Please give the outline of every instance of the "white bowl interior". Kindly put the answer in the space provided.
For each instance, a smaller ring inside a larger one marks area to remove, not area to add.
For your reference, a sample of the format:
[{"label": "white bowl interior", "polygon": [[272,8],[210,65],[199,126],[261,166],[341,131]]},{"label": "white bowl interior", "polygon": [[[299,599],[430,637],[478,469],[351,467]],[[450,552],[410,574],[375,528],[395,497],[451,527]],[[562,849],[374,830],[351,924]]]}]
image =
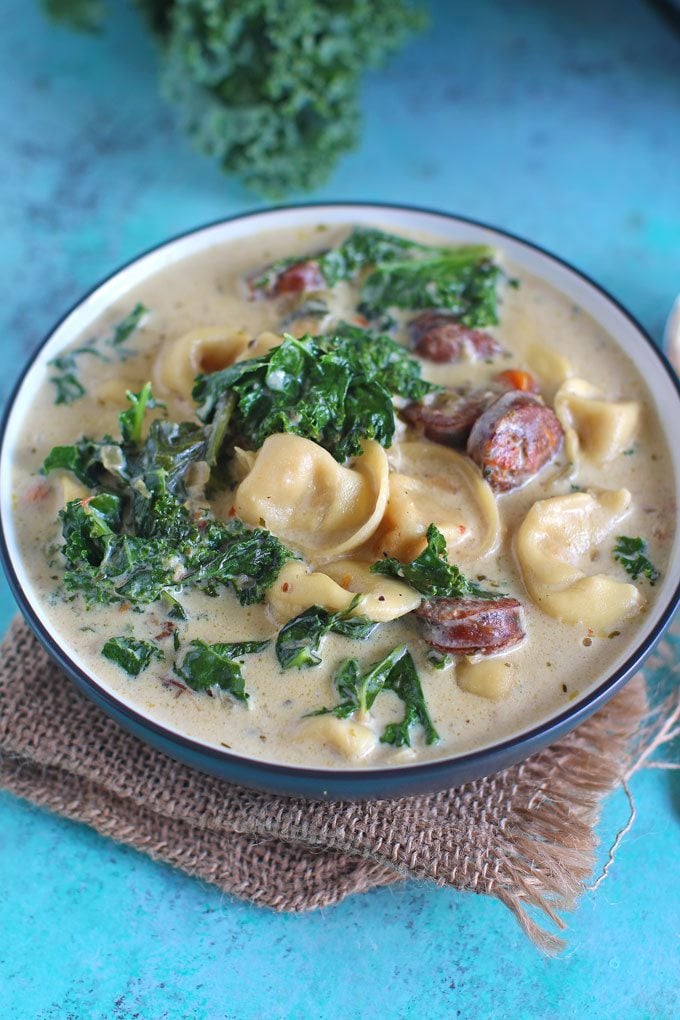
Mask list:
[{"label": "white bowl interior", "polygon": [[[40,350],[19,389],[8,418],[0,464],[0,506],[8,552],[16,577],[41,625],[51,634],[53,629],[41,599],[21,561],[12,514],[11,452],[18,443],[26,407],[33,401],[45,377],[48,362],[88,329],[108,307],[121,299],[130,290],[173,263],[205,249],[268,231],[324,224],[370,224],[393,230],[426,232],[441,237],[445,242],[489,244],[501,250],[510,260],[557,288],[582,308],[613,337],[646,380],[668,442],[674,470],[676,502],[680,503],[680,448],[674,440],[680,423],[680,397],[665,367],[634,322],[614,302],[571,268],[524,242],[490,229],[443,214],[384,206],[342,204],[279,209],[209,226],[169,242],[136,260],[103,283],[63,319]],[[680,535],[676,533],[668,564],[654,604],[632,643],[613,664],[607,676],[618,670],[655,630],[674,595],[680,573]],[[143,716],[144,710],[132,699],[128,700],[118,691],[112,691],[97,676],[92,678],[116,700]],[[582,691],[580,697],[571,704],[572,711],[608,678],[603,676]],[[84,673],[93,676],[87,665],[69,648],[69,656]],[[541,726],[565,711],[562,707],[542,722]],[[396,768],[392,765],[365,770],[371,772]]]}]

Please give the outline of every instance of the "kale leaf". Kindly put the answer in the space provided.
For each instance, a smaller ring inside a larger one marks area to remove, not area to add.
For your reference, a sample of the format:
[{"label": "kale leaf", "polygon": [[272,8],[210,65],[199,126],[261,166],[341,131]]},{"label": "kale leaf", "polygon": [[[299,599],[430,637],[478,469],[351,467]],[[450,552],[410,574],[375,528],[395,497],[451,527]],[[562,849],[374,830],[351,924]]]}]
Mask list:
[{"label": "kale leaf", "polygon": [[646,578],[653,587],[660,576],[659,571],[646,556],[647,541],[640,537],[618,536],[613,553],[614,559],[621,563],[624,568],[634,581],[641,576]]},{"label": "kale leaf", "polygon": [[370,569],[373,573],[382,574],[404,580],[418,591],[428,597],[443,597],[462,598],[468,596],[485,599],[498,598],[501,593],[483,589],[465,577],[456,565],[448,563],[445,538],[434,524],[430,524],[426,532],[427,546],[416,558],[407,565],[390,556],[373,564]]},{"label": "kale leaf", "polygon": [[133,309],[121,320],[115,326],[111,337],[108,341],[109,345],[116,347],[124,343],[137,328],[142,320],[148,313],[149,309],[141,303],[137,303]]},{"label": "kale leaf", "polygon": [[[406,251],[427,250],[424,246],[405,238],[368,227],[355,227],[347,238],[336,248],[324,250],[310,259],[317,265],[329,289],[341,281],[354,280],[362,271],[403,257]],[[275,293],[276,282],[284,271],[306,260],[298,255],[280,259],[267,266],[261,273],[250,280],[250,286],[254,292],[269,296]]]},{"label": "kale leaf", "polygon": [[91,343],[81,347],[68,351],[52,359],[48,363],[49,367],[55,370],[56,374],[50,377],[56,391],[55,404],[71,404],[85,395],[86,391],[78,376],[78,361],[82,355],[87,354],[104,359],[100,352]]},{"label": "kale leaf", "polygon": [[[261,602],[284,564],[292,555],[271,533],[263,529],[250,529],[237,519],[225,523],[194,515],[174,497],[149,498],[143,514],[131,519],[128,513],[112,524],[100,508],[100,503],[112,501],[118,509],[125,500],[121,496],[102,493],[85,500],[71,500],[60,513],[65,541],[63,552],[68,566],[63,577],[67,591],[81,592],[88,603],[130,602],[140,606],[162,599],[168,607],[168,615],[184,619],[184,611],[178,596],[184,590],[195,587],[216,596],[220,586],[231,588],[243,605]],[[132,527],[145,533],[134,533]]]},{"label": "kale leaf", "polygon": [[198,377],[193,390],[200,419],[214,426],[208,453],[209,463],[216,461],[219,453],[214,437],[219,433],[219,444],[234,443],[256,449],[273,433],[292,433],[315,441],[341,462],[362,452],[362,439],[374,439],[386,448],[391,445],[396,422],[391,394],[417,399],[437,388],[420,379],[420,366],[405,349],[387,337],[343,324],[331,335],[298,339],[286,335],[282,344],[261,357],[240,362],[220,371]]},{"label": "kale leaf", "polygon": [[245,655],[261,651],[268,646],[269,641],[258,641],[234,643],[220,643],[208,644],[200,640],[193,640],[181,664],[175,664],[175,673],[182,678],[189,687],[196,691],[202,691],[217,687],[228,692],[237,700],[247,704],[249,696],[245,690],[245,683],[237,660]]},{"label": "kale leaf", "polygon": [[106,472],[102,462],[102,447],[115,443],[111,437],[105,437],[101,443],[85,438],[76,444],[53,447],[42,465],[41,473],[46,474],[53,470],[62,469],[71,471],[83,484],[91,488],[101,483],[105,476]]},{"label": "kale leaf", "polygon": [[426,704],[419,677],[415,665],[406,645],[400,645],[393,649],[386,657],[374,663],[363,673],[357,660],[349,659],[342,663],[337,672],[334,683],[342,701],[333,708],[324,708],[310,714],[315,715],[331,714],[339,718],[348,718],[356,713],[364,715],[371,709],[378,695],[384,690],[391,690],[404,704],[404,716],[400,723],[387,724],[380,741],[397,746],[411,746],[411,729],[418,724],[423,727],[426,743],[431,744],[439,741],[439,736],[432,723]]},{"label": "kale leaf", "polygon": [[386,314],[390,308],[419,310],[424,309],[448,309],[466,325],[477,328],[498,323],[496,293],[501,270],[492,260],[489,250],[478,246],[468,246],[439,253],[430,257],[393,262],[378,267],[364,282],[361,289],[359,310],[371,320]]},{"label": "kale leaf", "polygon": [[102,655],[118,665],[122,669],[132,676],[136,676],[148,667],[153,658],[162,659],[164,655],[157,646],[145,640],[121,636],[110,638],[102,647]]},{"label": "kale leaf", "polygon": [[[55,404],[71,404],[85,395],[86,391],[78,376],[79,359],[86,354],[96,357],[105,362],[111,360],[97,348],[97,339],[86,342],[84,346],[66,351],[47,363],[57,373],[49,378],[56,388]],[[119,346],[132,334],[149,310],[139,302],[133,310],[116,325],[111,338],[105,342],[110,346]]]},{"label": "kale leaf", "polygon": [[385,686],[396,694],[405,705],[404,718],[398,723],[390,723],[386,727],[380,741],[399,747],[411,745],[410,734],[412,727],[419,725],[423,727],[426,744],[433,744],[439,740],[439,736],[431,720],[418,674],[411,655],[407,654],[397,662],[390,672]]},{"label": "kale leaf", "polygon": [[386,335],[345,322],[340,322],[332,333],[315,339],[319,347],[346,360],[356,373],[364,375],[367,380],[378,380],[389,393],[413,401],[419,401],[427,394],[437,391],[439,387],[421,378],[421,366],[417,359],[411,356],[407,348]]},{"label": "kale leaf", "polygon": [[[500,267],[493,261],[493,249],[480,245],[464,245],[455,247],[429,246],[371,228],[357,227],[337,248],[324,251],[312,257],[329,289],[341,280],[353,280],[362,275],[359,311],[369,319],[390,322],[389,309],[447,309],[468,326],[479,327],[497,324],[497,286],[502,274]],[[277,281],[284,271],[304,260],[297,256],[278,260],[250,283],[254,292],[271,296],[275,294]]]},{"label": "kale leaf", "polygon": [[430,649],[427,654],[427,661],[431,667],[439,671],[444,671],[450,668],[455,661],[455,657],[449,653],[440,652],[435,649]]},{"label": "kale leaf", "polygon": [[346,609],[335,612],[331,612],[319,606],[313,605],[286,623],[280,631],[276,640],[276,654],[279,662],[283,669],[298,668],[309,668],[321,662],[320,648],[323,637],[331,632],[350,638],[362,640],[369,637],[379,624],[364,617],[351,614],[360,602],[361,595],[357,595]]},{"label": "kale leaf", "polygon": [[138,394],[126,390],[126,397],[132,406],[119,414],[119,421],[123,443],[138,445],[141,441],[143,424],[145,413],[148,409],[165,406],[155,400],[152,394],[151,383],[147,382]]},{"label": "kale leaf", "polygon": [[58,468],[71,470],[84,484],[99,491],[85,499],[73,499],[60,511],[66,563],[64,585],[68,591],[81,592],[88,603],[130,602],[138,606],[162,599],[173,618],[186,618],[178,597],[185,588],[196,587],[215,596],[221,586],[232,588],[243,605],[261,601],[285,562],[294,555],[265,529],[251,529],[237,519],[226,522],[213,519],[206,510],[193,508],[188,500],[187,475],[192,466],[204,457],[210,429],[191,422],[175,423],[160,418],[151,423],[146,439],[142,440],[144,413],[156,405],[148,384],[137,394],[127,394],[131,407],[120,415],[122,438],[116,443],[110,436],[99,442],[87,438],[72,446],[54,447],[43,465],[44,473]]}]

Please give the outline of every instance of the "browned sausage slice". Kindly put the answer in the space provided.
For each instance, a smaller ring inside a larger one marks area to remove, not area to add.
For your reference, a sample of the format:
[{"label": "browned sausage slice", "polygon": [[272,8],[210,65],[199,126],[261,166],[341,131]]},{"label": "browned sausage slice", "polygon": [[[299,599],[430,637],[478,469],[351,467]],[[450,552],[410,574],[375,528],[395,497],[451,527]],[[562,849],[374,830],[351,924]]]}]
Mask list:
[{"label": "browned sausage slice", "polygon": [[498,395],[499,390],[487,388],[461,392],[451,390],[436,394],[428,403],[413,403],[406,406],[400,413],[409,424],[418,429],[431,441],[450,446],[464,448],[475,421]]},{"label": "browned sausage slice", "polygon": [[467,453],[478,465],[492,488],[499,492],[505,492],[523,484],[539,472],[560,450],[563,440],[563,429],[554,412],[532,394],[511,390],[501,395],[479,417],[472,428],[467,445]]},{"label": "browned sausage slice", "polygon": [[473,598],[460,599],[450,598],[434,598],[423,602],[416,612],[423,622],[424,639],[433,647],[441,651],[461,655],[490,654],[511,648],[520,643],[525,636],[522,607],[519,601],[509,596],[491,600]]},{"label": "browned sausage slice", "polygon": [[463,359],[476,360],[491,358],[499,354],[502,348],[490,334],[466,326],[450,313],[435,311],[424,311],[409,322],[409,336],[411,345],[418,355],[435,362],[444,363],[456,362]]},{"label": "browned sausage slice", "polygon": [[261,270],[248,280],[252,297],[257,298],[272,298],[325,289],[327,285],[318,263],[314,260],[304,260],[291,265],[283,270],[267,285],[257,286],[256,279],[266,278],[267,270]]},{"label": "browned sausage slice", "polygon": [[327,285],[324,277],[317,262],[313,260],[307,260],[295,264],[283,271],[278,277],[274,286],[275,296],[281,296],[285,294],[294,294],[325,289]]}]

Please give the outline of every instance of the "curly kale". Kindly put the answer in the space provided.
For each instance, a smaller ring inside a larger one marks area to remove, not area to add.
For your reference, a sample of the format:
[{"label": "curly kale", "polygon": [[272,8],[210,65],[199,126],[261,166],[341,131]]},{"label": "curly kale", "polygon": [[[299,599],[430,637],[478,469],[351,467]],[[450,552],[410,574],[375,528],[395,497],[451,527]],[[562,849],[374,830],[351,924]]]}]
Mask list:
[{"label": "curly kale", "polygon": [[355,227],[346,239],[334,248],[325,250],[306,259],[295,256],[277,260],[248,281],[255,297],[277,297],[279,282],[288,269],[306,262],[312,264],[327,287],[332,289],[339,281],[361,279],[358,309],[367,319],[387,325],[393,324],[391,310],[447,309],[466,325],[479,328],[498,323],[497,290],[503,272],[494,259],[493,249],[483,245],[431,246],[368,227]]},{"label": "curly kale", "polygon": [[[338,159],[358,144],[360,133],[359,93],[363,71],[378,65],[424,25],[424,10],[409,0],[334,0],[321,4],[305,0],[241,0],[240,4],[219,0],[135,0],[159,44],[162,90],[177,107],[181,122],[200,150],[218,161],[225,170],[240,175],[248,187],[270,196],[316,188],[326,180]],[[49,14],[80,29],[95,30],[102,22],[106,11],[102,0],[42,0]]]},{"label": "curly kale", "polygon": [[243,605],[261,601],[291,553],[270,533],[262,528],[251,529],[237,519],[225,522],[212,518],[207,511],[194,509],[188,500],[190,468],[204,459],[210,436],[210,427],[157,419],[150,423],[146,439],[141,440],[144,412],[156,406],[148,383],[138,394],[128,393],[130,408],[119,415],[122,437],[117,442],[109,436],[99,441],[85,438],[72,446],[55,447],[46,459],[42,470],[67,469],[95,492],[88,498],[70,500],[60,513],[66,563],[64,582],[67,591],[80,592],[88,603],[128,602],[139,606],[162,600],[170,617],[185,618],[179,595],[190,586],[215,596],[221,586],[231,588]]},{"label": "curly kale", "polygon": [[213,424],[213,436],[206,459],[213,464],[226,440],[257,450],[271,434],[288,432],[313,440],[325,448],[340,462],[362,453],[362,439],[374,439],[386,448],[391,445],[395,424],[392,394],[415,400],[438,388],[420,379],[420,365],[402,346],[385,336],[341,323],[332,335],[299,339],[286,335],[282,344],[261,357],[240,362],[220,371],[197,377],[193,392],[200,419]]}]

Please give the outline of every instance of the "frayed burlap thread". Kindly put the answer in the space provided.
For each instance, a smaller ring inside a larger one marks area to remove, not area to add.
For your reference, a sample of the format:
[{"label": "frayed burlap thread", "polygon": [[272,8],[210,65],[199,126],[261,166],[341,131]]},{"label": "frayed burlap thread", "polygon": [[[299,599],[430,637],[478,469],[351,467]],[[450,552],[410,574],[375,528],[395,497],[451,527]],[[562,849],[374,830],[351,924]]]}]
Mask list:
[{"label": "frayed burlap thread", "polygon": [[126,733],[77,691],[42,649],[23,621],[15,621],[3,643],[0,667],[0,785],[14,793],[216,885],[224,891],[279,911],[302,911],[335,904],[348,895],[410,877],[495,896],[512,910],[526,932],[544,951],[555,952],[563,944],[557,935],[544,929],[532,915],[539,912],[563,929],[560,911],[571,909],[592,875],[596,843],[595,828],[603,797],[620,783],[631,760],[631,740],[647,710],[644,682],[638,676],[598,713],[556,744],[502,773],[439,794],[392,801],[319,803],[244,790],[187,768]]}]

